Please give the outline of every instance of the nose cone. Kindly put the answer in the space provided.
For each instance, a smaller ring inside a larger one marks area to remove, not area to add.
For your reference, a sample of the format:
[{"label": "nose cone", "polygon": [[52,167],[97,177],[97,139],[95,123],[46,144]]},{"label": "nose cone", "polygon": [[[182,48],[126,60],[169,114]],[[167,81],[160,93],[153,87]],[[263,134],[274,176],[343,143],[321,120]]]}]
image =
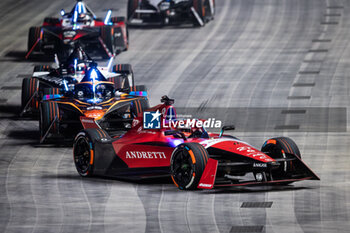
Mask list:
[{"label": "nose cone", "polygon": [[104,111],[102,110],[89,110],[85,112],[85,116],[90,118],[94,118],[96,120],[100,120],[104,115]]},{"label": "nose cone", "polygon": [[250,145],[238,140],[219,138],[221,139],[211,139],[201,143],[201,144],[207,148],[209,148],[209,147],[233,153],[233,155],[236,154],[250,158],[262,162],[271,162],[276,161],[264,153],[256,149]]}]

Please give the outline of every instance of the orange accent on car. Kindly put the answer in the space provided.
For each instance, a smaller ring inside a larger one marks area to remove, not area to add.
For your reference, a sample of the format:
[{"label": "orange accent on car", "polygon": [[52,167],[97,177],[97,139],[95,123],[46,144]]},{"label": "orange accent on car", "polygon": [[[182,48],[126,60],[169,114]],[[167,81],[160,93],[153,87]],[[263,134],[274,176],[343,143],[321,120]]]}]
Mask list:
[{"label": "orange accent on car", "polygon": [[92,165],[93,164],[94,154],[93,150],[90,150],[90,165]]},{"label": "orange accent on car", "polygon": [[276,140],[271,139],[267,141],[267,144],[276,144]]},{"label": "orange accent on car", "polygon": [[195,156],[194,155],[191,149],[190,151],[189,149],[188,153],[190,154],[192,161],[193,164],[197,163],[196,162]]},{"label": "orange accent on car", "polygon": [[179,187],[177,183],[175,181],[172,175],[171,177],[176,187]]},{"label": "orange accent on car", "polygon": [[85,116],[88,117],[96,119],[94,120],[99,120],[104,116],[105,112],[106,111],[100,110],[89,110],[85,112]]}]

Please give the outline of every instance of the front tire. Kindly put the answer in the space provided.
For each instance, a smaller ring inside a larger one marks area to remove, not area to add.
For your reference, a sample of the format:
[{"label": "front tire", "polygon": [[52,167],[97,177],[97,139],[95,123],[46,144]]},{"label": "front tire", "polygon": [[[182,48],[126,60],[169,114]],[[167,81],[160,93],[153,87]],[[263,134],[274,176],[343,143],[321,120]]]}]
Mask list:
[{"label": "front tire", "polygon": [[175,148],[172,154],[170,165],[171,167],[171,176],[174,183],[179,189],[184,190],[192,190],[197,189],[198,184],[202,175],[209,158],[209,154],[203,146],[197,143],[184,143]]},{"label": "front tire", "polygon": [[42,102],[40,105],[40,112],[39,125],[40,137],[41,139],[45,136],[47,132],[53,134],[58,134],[59,130],[59,126],[58,121],[55,121],[55,119],[59,120],[59,108],[57,102],[48,101],[46,102]]},{"label": "front tire", "polygon": [[93,175],[94,149],[93,151],[92,145],[93,145],[91,141],[86,132],[82,131],[76,137],[73,146],[73,157],[76,169],[80,176],[84,177],[88,177]]},{"label": "front tire", "polygon": [[127,18],[130,22],[130,20],[138,6],[138,0],[128,0],[127,11]]},{"label": "front tire", "polygon": [[[299,149],[295,142],[291,139],[286,137],[276,137],[278,138],[273,138],[266,141],[263,145],[261,149],[261,151],[268,154],[271,158],[276,159],[286,158],[285,152],[286,153],[291,154],[301,159],[301,154]],[[281,162],[281,164],[279,168],[271,171],[272,173],[273,178],[277,178],[282,179],[289,176],[294,170],[295,169],[292,161],[288,161],[290,162]]]},{"label": "front tire", "polygon": [[[38,91],[39,86],[39,82],[37,79],[33,78],[24,78],[22,82],[21,104],[21,111],[25,110],[24,108],[27,106],[32,109],[38,109],[39,105],[39,103],[36,97],[35,96],[33,97]],[[28,103],[31,98],[33,98],[32,99],[28,105]]]}]

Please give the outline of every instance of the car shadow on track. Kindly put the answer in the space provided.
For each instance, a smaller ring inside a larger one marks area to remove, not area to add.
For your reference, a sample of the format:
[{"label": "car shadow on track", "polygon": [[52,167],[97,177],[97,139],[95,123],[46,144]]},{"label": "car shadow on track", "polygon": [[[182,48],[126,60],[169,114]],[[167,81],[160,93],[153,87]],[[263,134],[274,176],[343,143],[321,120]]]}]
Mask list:
[{"label": "car shadow on track", "polygon": [[106,177],[100,176],[86,177],[82,177],[77,173],[75,174],[51,174],[43,176],[42,177],[42,178],[53,179],[74,180],[79,180],[83,179],[84,182],[91,183],[97,182],[98,183],[104,182],[111,183],[109,182],[135,184],[149,186],[157,186],[157,184],[160,188],[162,187],[158,185],[167,184],[171,185],[172,183],[171,179],[170,177],[166,177],[147,179],[140,181],[141,180],[134,181],[136,180],[132,180],[120,178]]},{"label": "car shadow on track", "polygon": [[21,111],[21,107],[18,105],[14,105],[9,104],[5,105],[0,105],[0,120],[3,119],[18,121],[22,121],[31,120],[31,121],[38,120],[39,115],[36,113],[30,115],[26,115],[20,116]]},{"label": "car shadow on track", "polygon": [[224,189],[223,188],[204,191],[203,194],[214,194],[218,195],[222,194],[239,193],[258,193],[279,192],[296,191],[300,190],[315,189],[315,187],[309,186],[308,187],[304,186],[295,186],[292,184],[288,185],[277,185],[257,186],[252,186],[236,187],[232,187]]},{"label": "car shadow on track", "polygon": [[44,63],[46,64],[52,61],[54,61],[54,57],[53,56],[41,55],[33,55],[29,58],[31,59],[26,59],[25,57],[27,53],[26,51],[9,51],[3,56],[5,57],[0,58],[0,62],[28,62],[26,63],[39,62]]},{"label": "car shadow on track", "polygon": [[[177,189],[169,177],[156,178],[134,181],[136,180],[131,180],[119,178],[102,177],[98,176],[86,178],[87,177],[82,177],[77,174],[59,174],[55,175],[44,175],[42,178],[51,179],[77,180],[92,184],[95,183],[107,183],[117,185],[128,184],[132,184],[140,186],[148,187],[152,187],[152,192],[186,192]],[[224,194],[256,193],[282,192],[295,191],[312,189],[316,189],[316,187],[310,186],[279,185],[278,185],[272,185],[268,186],[256,186],[234,187],[227,188],[223,189],[201,190],[193,190],[188,192],[194,192],[200,194],[209,195],[213,194],[217,195]]]},{"label": "car shadow on track", "polygon": [[[9,126],[7,130],[6,129],[6,134],[9,139],[15,139],[15,142],[10,142],[11,145],[29,145],[35,147],[41,148],[50,147],[60,147],[58,148],[67,147],[72,147],[73,138],[53,138],[49,140],[44,144],[40,144],[39,139],[40,138],[39,129],[35,122],[38,122],[39,117],[38,113],[34,113],[29,115],[20,116],[20,110],[21,112],[20,106],[16,105],[0,105],[0,120],[9,120]],[[23,122],[23,124],[19,123],[15,123],[11,124],[11,120],[13,122]],[[32,123],[25,123],[25,121],[29,121]],[[11,125],[15,125],[12,128]],[[22,127],[18,127],[19,124]]]},{"label": "car shadow on track", "polygon": [[141,25],[143,26],[130,25],[127,27],[131,30],[145,30],[162,29],[169,29],[173,30],[184,29],[200,29],[200,27],[193,27],[193,25],[189,24],[188,25],[184,24],[180,24],[182,25],[168,25],[164,26],[160,25]]}]

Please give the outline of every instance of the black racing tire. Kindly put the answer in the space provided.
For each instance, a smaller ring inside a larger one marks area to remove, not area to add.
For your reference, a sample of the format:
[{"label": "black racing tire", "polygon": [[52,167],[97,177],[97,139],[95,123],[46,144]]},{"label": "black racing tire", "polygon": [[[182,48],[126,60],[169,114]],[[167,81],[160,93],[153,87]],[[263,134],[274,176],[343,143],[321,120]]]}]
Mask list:
[{"label": "black racing tire", "polygon": [[[112,32],[112,26],[108,25],[107,25],[101,27],[100,32],[101,38],[109,52],[109,54],[110,52],[113,56],[115,52],[114,49],[114,38]],[[104,53],[102,57],[105,59],[109,59],[110,57],[107,53],[105,55]]]},{"label": "black racing tire", "polygon": [[176,147],[172,154],[170,164],[171,173],[171,177],[174,183],[179,189],[184,190],[192,190],[197,189],[197,187],[202,175],[209,158],[209,155],[206,149],[201,145],[197,143],[183,143]]},{"label": "black racing tire", "polygon": [[[47,101],[45,102],[41,102],[40,107],[39,124],[40,138],[43,138],[46,133],[54,120],[55,120],[56,116],[59,121],[60,117],[59,108],[57,103],[52,101]],[[56,135],[58,134],[59,130],[59,123],[57,120],[53,125],[49,132],[50,133]]]},{"label": "black racing tire", "polygon": [[146,98],[142,99],[138,99],[132,102],[131,107],[131,112],[134,116],[135,117],[139,116],[146,110],[150,108],[149,102],[150,101]]},{"label": "black racing tire", "polygon": [[[27,47],[28,45],[27,51],[29,52],[33,47],[37,41],[40,37],[41,29],[40,27],[31,27],[29,30],[28,38],[28,42]],[[40,51],[39,45],[34,48],[34,51]]]},{"label": "black racing tire", "polygon": [[[115,89],[127,89],[129,90],[126,92],[130,92],[132,88],[134,83],[134,79],[132,67],[130,64],[118,64],[112,67],[112,72],[120,74],[122,74],[122,75],[114,77],[111,80],[114,84]],[[131,84],[130,81],[130,76],[128,75],[131,75]]]},{"label": "black racing tire", "polygon": [[118,23],[124,22],[125,23],[126,22],[126,18],[124,16],[120,16],[118,17],[113,17],[111,18],[111,22],[115,24]]},{"label": "black racing tire", "polygon": [[38,66],[34,66],[33,72],[39,72],[50,71],[51,68],[50,65],[36,65]]},{"label": "black racing tire", "polygon": [[216,6],[215,4],[215,0],[212,0],[213,8],[213,13],[211,12],[210,5],[210,0],[206,0],[205,2],[205,6],[206,14],[205,12],[206,18],[206,22],[207,22],[214,19],[215,15]]},{"label": "black racing tire", "polygon": [[131,74],[133,73],[132,65],[130,64],[117,64],[112,67],[112,72],[118,73],[122,73]]},{"label": "black racing tire", "polygon": [[[39,85],[39,81],[35,78],[24,78],[22,82],[21,104],[21,111],[23,111],[26,106],[28,102],[38,91]],[[32,109],[38,109],[39,105],[38,99],[35,96],[31,101],[28,107]]]},{"label": "black racing tire", "polygon": [[[193,6],[199,17],[200,17],[204,24],[205,24],[206,20],[205,22],[205,12],[206,14],[205,5],[205,1],[207,0],[193,0]],[[201,26],[198,22],[195,16],[194,19],[193,23],[195,27],[199,27]]]},{"label": "black racing tire", "polygon": [[52,87],[48,88],[44,88],[43,90],[43,94],[46,95],[52,95],[61,94],[61,89],[59,88],[55,88]]},{"label": "black racing tire", "polygon": [[125,27],[126,33],[127,43],[125,49],[125,51],[127,51],[129,47],[129,26],[126,24],[125,23]]},{"label": "black racing tire", "polygon": [[51,17],[45,17],[44,19],[44,23],[50,24],[50,26],[54,26],[60,23],[60,22],[59,18]]},{"label": "black racing tire", "polygon": [[103,138],[111,141],[111,137],[107,133],[107,132],[101,129],[90,128],[80,131],[74,139],[73,148],[73,157],[74,161],[77,171],[81,176],[85,177],[89,177],[93,176],[94,172],[95,152],[95,142]]},{"label": "black racing tire", "polygon": [[73,146],[73,158],[76,169],[80,176],[85,177],[89,177],[93,176],[94,152],[93,143],[86,131],[80,131],[75,138]]},{"label": "black racing tire", "polygon": [[[276,159],[284,158],[285,156],[284,152],[285,153],[292,154],[300,159],[301,159],[301,154],[299,149],[295,142],[291,139],[286,137],[275,137],[277,138],[272,138],[266,141],[263,145],[261,149],[261,151],[268,154],[271,158]],[[282,162],[279,168],[275,170],[272,170],[272,176],[276,178],[282,178],[291,173],[294,169],[293,162],[291,161],[289,162]]]},{"label": "black racing tire", "polygon": [[134,87],[134,90],[137,91],[143,91],[147,92],[147,87],[144,85],[138,85]]},{"label": "black racing tire", "polygon": [[127,19],[130,20],[138,6],[138,2],[140,1],[136,0],[128,0],[127,11]]}]

